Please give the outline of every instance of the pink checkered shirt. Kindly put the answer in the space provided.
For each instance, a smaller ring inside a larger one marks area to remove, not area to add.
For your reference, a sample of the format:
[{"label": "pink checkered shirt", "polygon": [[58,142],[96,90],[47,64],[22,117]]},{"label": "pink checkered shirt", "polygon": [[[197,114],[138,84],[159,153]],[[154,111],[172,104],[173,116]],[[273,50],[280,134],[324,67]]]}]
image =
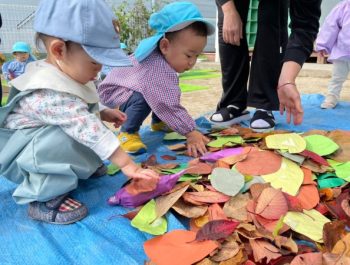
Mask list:
[{"label": "pink checkered shirt", "polygon": [[134,91],[141,93],[152,110],[156,115],[172,129],[182,135],[185,135],[195,129],[195,123],[187,111],[180,103],[181,93],[178,76],[176,72],[166,61],[159,51],[155,51],[140,63],[131,55],[130,57],[134,67],[118,67],[113,69],[99,86],[98,90],[101,102],[108,107],[113,108],[120,106],[128,100]]}]

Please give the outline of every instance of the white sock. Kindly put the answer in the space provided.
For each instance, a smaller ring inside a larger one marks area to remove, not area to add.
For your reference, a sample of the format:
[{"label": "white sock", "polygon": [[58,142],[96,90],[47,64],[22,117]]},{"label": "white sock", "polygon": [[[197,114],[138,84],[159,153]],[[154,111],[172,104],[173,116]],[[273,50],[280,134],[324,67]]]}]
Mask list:
[{"label": "white sock", "polygon": [[[270,126],[270,124],[266,122],[266,121],[262,119],[258,119],[251,123],[251,126],[255,128],[265,128]],[[263,109],[256,109],[257,112],[258,110],[261,111],[268,112],[267,110]]]}]

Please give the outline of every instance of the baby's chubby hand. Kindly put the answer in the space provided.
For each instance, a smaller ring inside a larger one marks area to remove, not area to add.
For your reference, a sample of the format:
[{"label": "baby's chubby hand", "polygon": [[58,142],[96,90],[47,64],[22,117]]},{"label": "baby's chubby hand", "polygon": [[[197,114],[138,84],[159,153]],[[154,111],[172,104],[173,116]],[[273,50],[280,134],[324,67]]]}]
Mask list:
[{"label": "baby's chubby hand", "polygon": [[121,126],[126,120],[127,119],[127,115],[119,110],[117,109],[105,109],[100,112],[101,120],[108,122],[113,123],[114,127],[117,128]]},{"label": "baby's chubby hand", "polygon": [[210,141],[208,138],[198,131],[194,130],[186,135],[187,141],[187,150],[189,155],[194,157],[198,157],[198,155],[202,155],[207,152],[206,144]]}]

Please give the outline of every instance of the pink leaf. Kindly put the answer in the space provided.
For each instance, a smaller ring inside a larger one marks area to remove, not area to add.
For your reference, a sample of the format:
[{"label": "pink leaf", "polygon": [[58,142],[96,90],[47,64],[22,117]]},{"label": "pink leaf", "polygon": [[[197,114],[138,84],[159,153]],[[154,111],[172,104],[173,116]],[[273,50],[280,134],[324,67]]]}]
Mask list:
[{"label": "pink leaf", "polygon": [[256,210],[255,208],[255,213],[258,214],[267,219],[273,220],[277,220],[278,219],[288,211],[288,205],[286,200],[284,196],[283,195],[282,191],[272,188],[267,188],[262,191],[262,192],[257,201]]}]

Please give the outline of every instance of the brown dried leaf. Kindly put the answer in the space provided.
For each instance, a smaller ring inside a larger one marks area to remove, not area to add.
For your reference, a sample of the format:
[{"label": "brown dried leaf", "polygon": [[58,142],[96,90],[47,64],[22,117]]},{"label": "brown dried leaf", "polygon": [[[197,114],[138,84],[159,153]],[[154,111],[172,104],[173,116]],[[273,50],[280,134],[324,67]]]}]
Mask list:
[{"label": "brown dried leaf", "polygon": [[218,252],[212,257],[211,256],[211,260],[218,262],[227,260],[237,255],[240,250],[240,246],[239,245],[236,241],[232,240],[228,240],[230,241],[225,241],[221,246]]},{"label": "brown dried leaf", "polygon": [[230,128],[225,129],[219,132],[220,135],[228,136],[237,135],[239,134],[239,132],[238,128],[234,127],[230,127]]},{"label": "brown dried leaf", "polygon": [[188,189],[189,185],[187,185],[169,194],[161,196],[155,199],[156,206],[156,210],[157,218],[161,217],[162,216],[168,212],[168,211],[176,202],[183,194],[187,189]]},{"label": "brown dried leaf", "polygon": [[216,265],[219,263],[211,261],[209,258],[206,258],[201,261],[194,264],[196,265]]},{"label": "brown dried leaf", "polygon": [[261,262],[265,257],[266,259],[266,263],[268,263],[272,260],[278,258],[282,256],[278,249],[274,246],[265,240],[259,239],[253,240],[255,239],[250,239],[249,241],[251,246],[253,250],[254,261],[257,262]]},{"label": "brown dried leaf", "polygon": [[214,165],[213,168],[225,168],[230,169],[231,167],[229,164],[221,160],[217,160]]},{"label": "brown dried leaf", "polygon": [[179,199],[172,207],[177,213],[188,218],[197,218],[204,215],[207,212],[208,206],[194,206],[190,204],[185,203],[183,199]]},{"label": "brown dried leaf", "polygon": [[335,244],[334,248],[333,248],[331,253],[340,255],[348,257],[350,257],[350,233],[347,234]]},{"label": "brown dried leaf", "polygon": [[238,154],[240,155],[235,155],[229,156],[218,160],[221,161],[229,165],[233,165],[240,161],[244,160],[245,159],[246,159],[248,154]]},{"label": "brown dried leaf", "polygon": [[280,236],[276,236],[275,239],[275,245],[281,249],[283,248],[288,250],[289,251],[293,253],[298,253],[298,246],[294,240],[292,238],[288,237]]},{"label": "brown dried leaf", "polygon": [[346,235],[345,228],[346,224],[346,220],[334,220],[336,221],[329,222],[324,225],[323,230],[323,239],[325,247],[328,252],[331,252],[336,243],[343,237]]},{"label": "brown dried leaf", "polygon": [[[220,264],[218,265],[242,265],[240,264],[250,265],[244,262],[248,259],[247,258],[242,249],[240,249],[237,254],[233,257],[227,260],[220,262]],[[250,264],[252,265],[255,263]]]},{"label": "brown dried leaf", "polygon": [[248,202],[250,199],[249,193],[244,193],[246,194],[239,194],[235,196],[230,198],[230,200],[225,203],[223,209],[223,210],[227,217],[228,217],[241,221],[247,221],[249,220],[247,211],[246,206]]},{"label": "brown dried leaf", "polygon": [[339,130],[335,130],[328,133],[327,137],[331,138],[334,142],[340,146],[340,147],[335,153],[331,155],[331,158],[337,161],[341,162],[345,162],[349,161],[350,153],[350,133],[349,131]]},{"label": "brown dried leaf", "polygon": [[201,192],[185,192],[183,196],[183,199],[188,202],[192,203],[196,205],[203,205],[203,203],[222,203],[228,201],[230,198],[230,196],[225,195],[219,192],[213,191],[205,191]]}]

